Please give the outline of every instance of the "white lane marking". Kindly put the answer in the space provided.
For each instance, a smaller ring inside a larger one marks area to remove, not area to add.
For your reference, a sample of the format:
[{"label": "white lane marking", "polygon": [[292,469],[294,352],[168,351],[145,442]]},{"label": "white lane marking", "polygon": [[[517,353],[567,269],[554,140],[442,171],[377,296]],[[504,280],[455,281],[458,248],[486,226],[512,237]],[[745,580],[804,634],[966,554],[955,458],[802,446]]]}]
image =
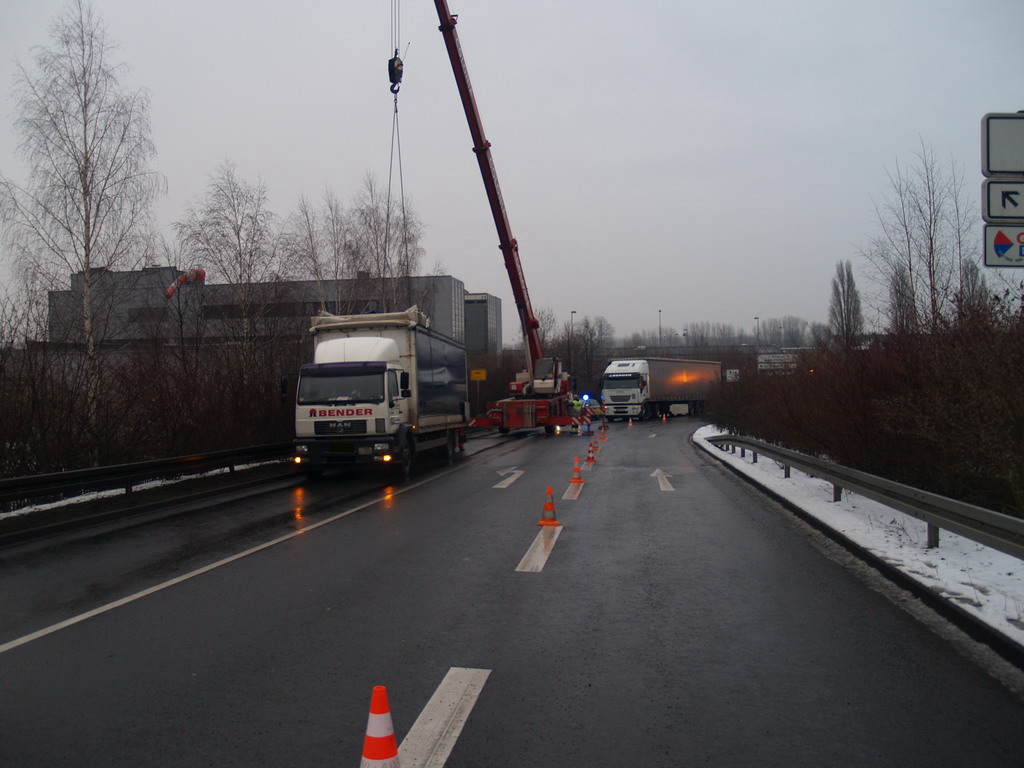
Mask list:
[{"label": "white lane marking", "polygon": [[667,479],[673,475],[667,475],[662,469],[657,469],[651,473],[650,477],[657,477],[659,484],[660,491],[673,491],[675,490],[671,483]]},{"label": "white lane marking", "polygon": [[451,668],[399,746],[399,760],[403,768],[443,768],[492,670],[465,668]]},{"label": "white lane marking", "polygon": [[570,483],[561,498],[564,500],[577,500],[583,487],[584,483]]},{"label": "white lane marking", "polygon": [[125,605],[241,559],[287,541],[374,505],[390,498],[439,479],[462,468],[454,468],[408,486],[387,491],[383,496],[371,500],[301,529],[192,571],[107,604],[101,606],[58,623],[0,645],[0,654]]},{"label": "white lane marking", "polygon": [[530,547],[516,568],[516,572],[541,572],[563,527],[548,525],[541,528]]},{"label": "white lane marking", "polygon": [[505,479],[494,485],[493,488],[502,489],[507,488],[524,474],[524,471],[512,467],[512,468],[496,471],[500,475],[506,476]]}]

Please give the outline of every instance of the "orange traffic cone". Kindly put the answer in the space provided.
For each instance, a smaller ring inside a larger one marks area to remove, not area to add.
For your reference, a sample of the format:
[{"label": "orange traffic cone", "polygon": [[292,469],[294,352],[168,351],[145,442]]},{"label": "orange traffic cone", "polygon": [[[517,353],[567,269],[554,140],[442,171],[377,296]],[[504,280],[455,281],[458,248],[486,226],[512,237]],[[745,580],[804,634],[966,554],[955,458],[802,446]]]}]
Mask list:
[{"label": "orange traffic cone", "polygon": [[662,420],[661,418],[662,423],[667,423],[667,416],[666,414],[662,414]]},{"label": "orange traffic cone", "polygon": [[542,518],[537,524],[543,526],[556,526],[561,524],[556,518],[552,487],[548,486],[546,489],[547,498],[543,507]]},{"label": "orange traffic cone", "polygon": [[603,442],[607,441],[606,432],[606,425],[602,424],[600,432],[600,441]]},{"label": "orange traffic cone", "polygon": [[360,768],[400,768],[397,743],[393,727],[386,690],[385,686],[375,686],[373,690]]},{"label": "orange traffic cone", "polygon": [[575,484],[579,484],[584,482],[580,473],[579,457],[575,457],[574,466],[571,478],[569,483]]},{"label": "orange traffic cone", "polygon": [[594,445],[592,440],[588,447],[588,454],[586,459],[586,463],[593,465],[596,460],[594,450]]},{"label": "orange traffic cone", "polygon": [[628,428],[633,428],[633,422],[632,417],[629,417],[628,426]]}]

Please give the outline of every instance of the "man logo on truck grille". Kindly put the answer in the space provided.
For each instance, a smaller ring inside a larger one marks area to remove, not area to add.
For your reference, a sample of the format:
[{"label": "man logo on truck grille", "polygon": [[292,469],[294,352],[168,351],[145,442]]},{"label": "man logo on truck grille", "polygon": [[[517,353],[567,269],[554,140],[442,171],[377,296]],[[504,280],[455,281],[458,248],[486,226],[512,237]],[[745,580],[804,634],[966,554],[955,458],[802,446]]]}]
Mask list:
[{"label": "man logo on truck grille", "polygon": [[373,414],[373,408],[347,408],[323,409],[309,408],[309,418],[320,417],[362,416],[369,416]]}]

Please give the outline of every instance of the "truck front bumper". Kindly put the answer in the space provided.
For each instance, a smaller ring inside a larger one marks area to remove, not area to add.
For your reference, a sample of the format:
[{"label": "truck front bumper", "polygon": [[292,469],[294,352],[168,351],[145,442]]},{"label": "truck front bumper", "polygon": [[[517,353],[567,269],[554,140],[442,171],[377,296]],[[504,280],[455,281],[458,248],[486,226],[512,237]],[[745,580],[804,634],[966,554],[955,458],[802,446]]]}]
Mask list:
[{"label": "truck front bumper", "polygon": [[607,416],[615,417],[624,416],[639,416],[641,412],[641,406],[638,404],[631,404],[627,405],[606,405],[605,410]]},{"label": "truck front bumper", "polygon": [[293,462],[301,467],[320,468],[350,464],[388,464],[396,459],[396,444],[392,435],[372,435],[355,437],[341,436],[326,438],[297,438],[294,442]]}]

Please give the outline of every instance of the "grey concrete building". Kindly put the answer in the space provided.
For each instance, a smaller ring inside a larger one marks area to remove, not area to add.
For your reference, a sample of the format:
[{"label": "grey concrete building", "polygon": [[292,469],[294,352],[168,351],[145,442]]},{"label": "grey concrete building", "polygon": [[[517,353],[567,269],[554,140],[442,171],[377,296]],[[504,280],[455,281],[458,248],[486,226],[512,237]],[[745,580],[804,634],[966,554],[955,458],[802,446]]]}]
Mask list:
[{"label": "grey concrete building", "polygon": [[[92,294],[96,317],[96,337],[106,346],[203,340],[204,344],[236,340],[242,326],[249,337],[297,337],[308,331],[308,318],[322,310],[337,314],[356,314],[404,309],[416,305],[429,316],[432,328],[461,342],[482,339],[500,349],[500,299],[486,294],[468,294],[474,298],[469,306],[463,282],[449,275],[373,279],[364,274],[353,280],[325,281],[283,281],[242,285],[190,282],[176,283],[183,271],[171,266],[154,266],[135,271],[92,270]],[[51,291],[48,297],[49,341],[64,343],[82,343],[82,273],[75,273],[69,290]],[[484,329],[476,328],[477,323],[489,324]],[[467,306],[473,316],[467,319]],[[482,316],[478,308],[487,307]]]},{"label": "grey concrete building", "polygon": [[465,299],[466,334],[465,343],[468,352],[500,352],[502,348],[501,304],[500,298],[484,293],[466,293]]}]

